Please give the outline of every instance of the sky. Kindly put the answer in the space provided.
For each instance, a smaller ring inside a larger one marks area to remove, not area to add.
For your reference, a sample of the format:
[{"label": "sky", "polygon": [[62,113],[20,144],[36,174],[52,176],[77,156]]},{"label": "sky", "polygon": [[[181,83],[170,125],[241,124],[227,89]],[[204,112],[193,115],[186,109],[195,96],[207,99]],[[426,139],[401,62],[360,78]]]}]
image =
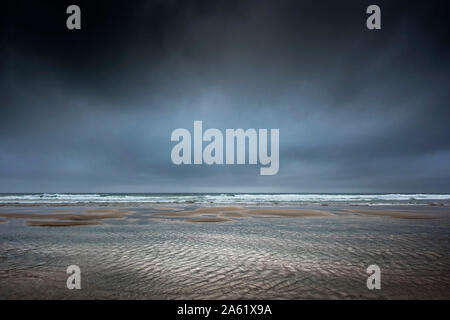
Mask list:
[{"label": "sky", "polygon": [[[194,1],[40,1],[8,0],[2,4],[0,25],[0,192],[357,192],[450,192],[450,55],[448,38],[450,9],[446,1],[301,1],[234,0]],[[170,156],[175,143],[170,141],[172,131],[180,127],[193,131],[194,120],[202,120],[204,129],[276,128],[280,130],[280,171],[274,176],[260,176],[260,165],[174,165]],[[66,9],[72,3],[81,7],[81,30],[68,30]],[[372,3],[381,7],[381,30],[368,30],[366,9]]]}]

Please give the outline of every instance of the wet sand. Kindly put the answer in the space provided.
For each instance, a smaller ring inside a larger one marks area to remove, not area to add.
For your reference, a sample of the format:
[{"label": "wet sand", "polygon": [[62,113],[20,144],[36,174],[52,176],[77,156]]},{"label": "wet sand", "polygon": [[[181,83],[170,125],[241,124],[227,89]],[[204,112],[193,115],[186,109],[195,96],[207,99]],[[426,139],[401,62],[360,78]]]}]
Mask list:
[{"label": "wet sand", "polygon": [[26,219],[26,224],[30,226],[38,226],[57,227],[66,226],[64,227],[74,226],[93,225],[100,224],[100,220],[115,219],[122,219],[127,215],[133,213],[133,211],[128,211],[111,208],[109,209],[91,209],[85,210],[81,213],[77,214],[69,210],[49,210],[50,213],[46,212],[31,212],[33,213],[22,212],[6,213],[0,212],[0,217],[10,219]]},{"label": "wet sand", "polygon": [[188,222],[195,222],[193,223],[200,222],[208,222],[206,223],[215,222],[227,222],[231,221],[233,220],[224,218],[216,217],[201,217],[203,218],[199,218],[187,219]]},{"label": "wet sand", "polygon": [[243,207],[209,207],[205,208],[200,208],[192,210],[179,211],[173,212],[168,212],[156,213],[152,215],[154,216],[169,217],[184,217],[197,216],[205,214],[219,214],[223,212],[240,212],[246,209]]},{"label": "wet sand", "polygon": [[28,220],[27,219],[26,224],[30,226],[51,227],[62,227],[81,226],[92,225],[96,225],[100,224],[100,222],[96,220],[90,221],[55,221],[35,220]]},{"label": "wet sand", "polygon": [[334,216],[332,213],[320,210],[275,208],[271,209],[251,209],[243,207],[213,207],[209,208],[202,208],[191,210],[172,212],[155,213],[153,216],[160,217],[185,217],[202,216],[206,215],[210,216],[212,215],[220,221],[220,218],[233,218],[256,217],[260,216],[269,217],[327,217]]},{"label": "wet sand", "polygon": [[[437,206],[306,206],[298,207],[268,206],[264,207],[240,206],[200,207],[179,204],[172,206],[112,207],[97,206],[45,207],[5,207],[0,209],[0,227],[0,299],[243,299],[450,299],[449,252],[450,208]],[[366,288],[366,267],[376,263],[382,269],[382,290],[371,291]],[[74,263],[82,268],[82,290],[68,290],[66,268]]]},{"label": "wet sand", "polygon": [[254,209],[243,207],[213,207],[211,208],[201,208],[190,210],[171,212],[163,212],[151,214],[150,216],[170,218],[179,217],[177,218],[188,217],[202,217],[206,215],[210,217],[218,218],[239,218],[262,217],[310,218],[313,217],[336,217],[345,218],[345,216],[357,217],[363,215],[400,219],[436,219],[440,217],[432,214],[433,210],[425,209],[418,213],[406,210],[400,210],[396,208],[388,208],[368,209],[364,207],[356,209],[342,209],[347,215],[336,215],[331,208],[325,210],[305,209],[278,208],[262,209]]},{"label": "wet sand", "polygon": [[383,209],[383,210],[358,209],[348,209],[345,211],[352,213],[375,216],[395,218],[398,219],[436,219],[439,217],[429,214],[422,214],[411,212],[406,211],[390,210]]},{"label": "wet sand", "polygon": [[334,216],[332,213],[323,211],[316,210],[294,209],[255,209],[251,210],[245,210],[244,213],[253,216],[266,216],[287,217],[327,217]]},{"label": "wet sand", "polygon": [[[204,223],[217,222],[230,222],[245,218],[271,217],[284,218],[337,218],[371,216],[399,219],[436,219],[440,217],[432,213],[437,208],[429,207],[415,208],[416,212],[411,208],[399,209],[395,207],[371,208],[364,206],[352,208],[340,208],[320,206],[320,209],[290,208],[272,206],[268,208],[257,208],[245,206],[213,207],[204,207],[186,210],[185,207],[175,207],[153,206],[144,210],[143,216],[150,218],[158,217],[163,219],[178,218],[187,218],[181,221]],[[55,207],[50,207],[45,209],[38,209],[27,212],[27,207],[23,207],[23,211],[12,206],[13,212],[0,212],[0,218],[13,219],[25,219],[28,226],[45,226],[49,227],[56,226],[79,226],[101,224],[101,220],[116,219],[123,219],[136,212],[129,209],[100,207],[86,208],[78,212],[72,210]],[[0,223],[4,223],[9,220],[0,219]],[[141,209],[136,206],[136,210]]]}]

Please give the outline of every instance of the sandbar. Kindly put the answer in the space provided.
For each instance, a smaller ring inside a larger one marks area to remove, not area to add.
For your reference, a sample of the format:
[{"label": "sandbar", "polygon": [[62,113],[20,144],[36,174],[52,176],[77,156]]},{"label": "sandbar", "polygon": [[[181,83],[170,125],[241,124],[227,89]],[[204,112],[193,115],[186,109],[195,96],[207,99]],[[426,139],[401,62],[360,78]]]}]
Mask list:
[{"label": "sandbar", "polygon": [[233,221],[230,219],[223,218],[217,217],[200,217],[202,218],[197,218],[187,219],[186,221],[190,222],[199,223],[204,222],[208,223],[215,222],[226,222]]},{"label": "sandbar", "polygon": [[201,208],[192,210],[173,212],[162,212],[153,214],[153,216],[162,217],[188,217],[210,215],[214,215],[213,218],[252,217],[256,216],[275,217],[316,217],[335,216],[329,212],[319,210],[291,209],[277,208],[279,209],[251,209],[240,207],[213,207],[211,208]]},{"label": "sandbar", "polygon": [[100,222],[95,220],[91,221],[55,221],[35,220],[30,220],[25,222],[30,226],[51,227],[64,227],[77,226],[96,225],[100,224]]}]

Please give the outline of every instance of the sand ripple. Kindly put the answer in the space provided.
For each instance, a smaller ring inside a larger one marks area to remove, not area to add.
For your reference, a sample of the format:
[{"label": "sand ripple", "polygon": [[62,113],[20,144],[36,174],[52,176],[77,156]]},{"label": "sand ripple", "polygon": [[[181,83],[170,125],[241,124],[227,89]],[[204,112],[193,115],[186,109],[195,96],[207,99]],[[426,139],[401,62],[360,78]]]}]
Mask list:
[{"label": "sand ripple", "polygon": [[[364,216],[341,219],[286,219],[278,217],[267,219],[238,219],[231,223],[175,223],[160,220],[136,213],[130,219],[112,220],[107,224],[82,228],[28,228],[13,221],[0,227],[0,298],[52,298],[187,299],[339,299],[362,298],[450,298],[450,250],[449,219],[429,220],[376,219]],[[71,264],[80,265],[82,272],[82,290],[70,291],[65,288],[65,268]],[[366,289],[366,266],[376,263],[382,270],[382,290],[374,292]]]}]

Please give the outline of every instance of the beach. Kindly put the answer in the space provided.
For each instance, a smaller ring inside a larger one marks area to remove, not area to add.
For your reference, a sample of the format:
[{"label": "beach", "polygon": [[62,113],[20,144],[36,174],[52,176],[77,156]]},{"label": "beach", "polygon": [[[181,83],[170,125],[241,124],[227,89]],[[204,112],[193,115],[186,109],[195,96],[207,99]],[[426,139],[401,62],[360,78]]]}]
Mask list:
[{"label": "beach", "polygon": [[[0,210],[0,299],[298,299],[450,299],[450,293],[450,208],[445,202],[441,205],[424,204],[364,205],[345,202],[338,205],[326,203],[303,205],[210,204],[164,203],[154,204],[144,203],[126,204],[82,203],[74,204],[66,203],[2,204]],[[367,266],[377,264],[382,271],[382,290],[367,290]],[[79,265],[82,276],[82,289],[68,291],[66,268],[70,265]]]}]

